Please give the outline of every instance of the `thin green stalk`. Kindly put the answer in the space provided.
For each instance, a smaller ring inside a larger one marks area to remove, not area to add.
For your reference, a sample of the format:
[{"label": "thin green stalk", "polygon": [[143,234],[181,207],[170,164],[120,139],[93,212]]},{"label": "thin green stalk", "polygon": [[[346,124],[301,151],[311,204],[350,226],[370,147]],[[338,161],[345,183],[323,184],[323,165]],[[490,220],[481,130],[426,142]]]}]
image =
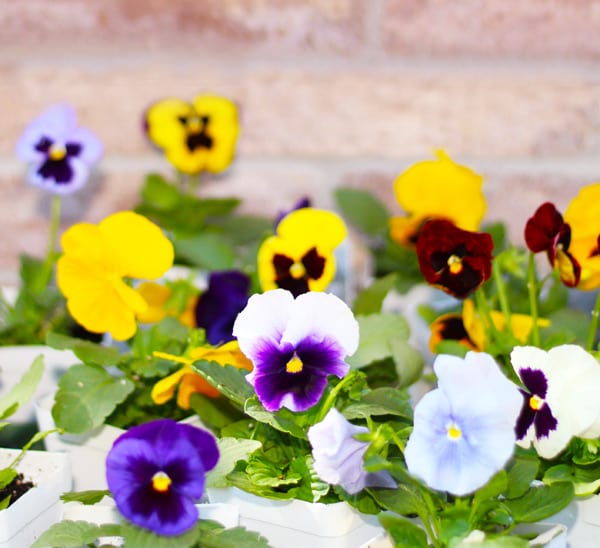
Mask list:
[{"label": "thin green stalk", "polygon": [[51,209],[51,218],[50,222],[48,246],[45,260],[42,266],[42,273],[38,281],[36,289],[38,291],[42,291],[46,288],[50,281],[52,276],[53,266],[55,261],[57,237],[60,223],[61,207],[61,197],[57,195],[52,196]]},{"label": "thin green stalk", "polygon": [[529,252],[528,271],[528,280],[527,284],[529,297],[530,313],[532,320],[532,332],[531,330],[532,344],[535,346],[540,346],[540,334],[538,322],[539,313],[538,310],[538,300],[537,296],[538,290],[536,280],[535,261],[534,252]]},{"label": "thin green stalk", "polygon": [[188,195],[193,197],[196,196],[197,190],[199,188],[200,180],[200,173],[197,174],[189,177],[188,182]]},{"label": "thin green stalk", "polygon": [[337,396],[342,389],[344,387],[349,384],[355,380],[356,372],[351,372],[345,377],[330,391],[325,400],[321,408],[319,413],[316,418],[314,424],[316,424],[322,421],[329,410],[333,405]]},{"label": "thin green stalk", "polygon": [[492,261],[492,273],[498,296],[500,308],[505,318],[506,328],[512,332],[511,316],[511,312],[508,298],[505,285],[499,263],[498,261]]},{"label": "thin green stalk", "polygon": [[593,309],[589,332],[588,334],[587,345],[586,347],[588,351],[592,351],[594,349],[594,345],[596,338],[598,328],[600,309],[600,290],[597,295],[596,301]]},{"label": "thin green stalk", "polygon": [[498,334],[498,331],[493,321],[485,293],[482,286],[474,293],[477,308],[481,317],[485,332],[485,344],[487,345],[490,339],[491,334],[492,338],[496,338]]}]

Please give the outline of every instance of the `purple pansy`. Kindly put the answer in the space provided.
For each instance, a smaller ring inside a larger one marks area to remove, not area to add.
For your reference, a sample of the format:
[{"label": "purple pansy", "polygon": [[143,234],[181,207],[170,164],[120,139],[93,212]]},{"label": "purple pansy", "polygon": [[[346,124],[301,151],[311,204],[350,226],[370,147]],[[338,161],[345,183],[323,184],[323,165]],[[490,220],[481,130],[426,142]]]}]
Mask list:
[{"label": "purple pansy", "polygon": [[238,314],[247,304],[250,287],[250,278],[240,271],[224,271],[210,273],[208,287],[199,297],[195,309],[196,326],[205,329],[207,339],[210,344],[216,345],[230,341],[234,339],[232,332],[234,322]]},{"label": "purple pansy", "polygon": [[471,493],[483,485],[497,472],[502,469],[513,453],[516,437],[513,429],[521,407],[522,398],[517,387],[504,376],[492,357],[484,353],[468,352],[464,360],[455,356],[439,355],[434,362],[434,370],[438,378],[438,388],[424,395],[415,408],[413,429],[405,449],[405,458],[408,470],[413,475],[422,479],[429,487],[461,496]]},{"label": "purple pansy", "polygon": [[320,478],[330,484],[339,485],[350,494],[355,494],[366,487],[381,487],[394,488],[398,486],[387,472],[368,473],[364,468],[363,463],[364,455],[370,445],[366,442],[357,440],[354,436],[369,432],[368,428],[354,425],[345,419],[340,412],[332,408],[323,420],[310,428],[308,432],[308,438],[311,444],[314,464],[314,468]]},{"label": "purple pansy", "polygon": [[17,157],[28,164],[28,182],[56,194],[64,195],[77,191],[85,185],[90,173],[90,169],[99,159],[102,153],[102,145],[95,135],[88,130],[77,126],[75,112],[72,106],[64,103],[51,107],[30,123],[17,142],[16,149]]},{"label": "purple pansy", "polygon": [[293,294],[281,288],[252,296],[235,321],[233,332],[243,353],[253,362],[254,370],[245,377],[252,384],[259,399],[268,411],[277,411],[283,406],[295,411],[303,411],[315,405],[320,399],[327,385],[327,376],[332,375],[343,378],[350,368],[344,359],[356,351],[359,337],[359,328],[351,310],[343,301],[334,295],[318,292],[307,292],[294,299]]},{"label": "purple pansy", "polygon": [[516,426],[518,444],[528,448],[532,443],[539,455],[545,458],[553,458],[567,446],[572,437],[593,438],[600,436],[600,401],[597,396],[600,391],[600,365],[592,355],[577,345],[562,345],[546,351],[532,346],[515,347],[511,353],[511,361],[514,369],[523,384],[521,412]]},{"label": "purple pansy", "polygon": [[161,535],[169,536],[178,535],[193,527],[199,517],[195,503],[204,493],[205,473],[216,466],[219,454],[215,438],[209,433],[194,426],[178,423],[169,419],[161,419],[133,427],[115,441],[106,459],[106,476],[109,489],[121,514],[133,523]]}]

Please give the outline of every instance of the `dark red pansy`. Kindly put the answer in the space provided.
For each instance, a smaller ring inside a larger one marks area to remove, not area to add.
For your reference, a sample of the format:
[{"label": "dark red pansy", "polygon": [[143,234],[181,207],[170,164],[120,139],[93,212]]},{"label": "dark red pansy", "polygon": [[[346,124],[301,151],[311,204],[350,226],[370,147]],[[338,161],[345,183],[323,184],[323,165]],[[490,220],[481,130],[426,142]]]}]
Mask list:
[{"label": "dark red pansy", "polygon": [[469,295],[491,276],[493,242],[490,234],[467,231],[459,228],[450,221],[438,219],[428,221],[423,225],[417,243],[416,250],[420,269],[427,282],[462,300]]},{"label": "dark red pansy", "polygon": [[564,222],[562,215],[551,202],[546,202],[536,209],[534,214],[526,223],[524,234],[526,244],[529,250],[535,253],[546,251],[550,265],[558,270],[562,282],[569,287],[573,287],[579,284],[581,269],[579,263],[568,250],[570,245],[571,237],[570,225]]}]

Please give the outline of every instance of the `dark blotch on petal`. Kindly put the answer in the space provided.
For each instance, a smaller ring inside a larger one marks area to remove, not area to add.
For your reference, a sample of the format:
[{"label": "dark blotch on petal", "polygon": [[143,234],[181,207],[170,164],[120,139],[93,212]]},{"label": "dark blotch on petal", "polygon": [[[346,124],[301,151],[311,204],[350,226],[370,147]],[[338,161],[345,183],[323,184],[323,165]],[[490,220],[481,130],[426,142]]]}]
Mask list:
[{"label": "dark blotch on petal", "polygon": [[534,421],[536,412],[531,407],[529,404],[530,394],[522,390],[520,390],[523,396],[524,400],[520,415],[517,420],[515,428],[515,433],[518,440],[520,440],[524,438]]},{"label": "dark blotch on petal", "polygon": [[538,438],[548,437],[550,432],[556,429],[558,422],[556,418],[553,415],[550,408],[547,404],[544,404],[535,414],[534,424],[536,437]]},{"label": "dark blotch on petal", "polygon": [[45,179],[53,179],[58,184],[68,184],[73,180],[74,173],[69,163],[67,155],[65,157],[59,160],[55,160],[47,159],[36,172]]},{"label": "dark blotch on petal", "polygon": [[547,393],[548,385],[546,377],[543,372],[537,369],[527,368],[519,369],[519,375],[523,383],[529,392],[543,399],[545,399]]},{"label": "dark blotch on petal", "polygon": [[306,270],[307,275],[309,279],[318,280],[323,274],[324,270],[326,261],[324,257],[318,255],[316,248],[312,247],[302,258],[302,263]]}]

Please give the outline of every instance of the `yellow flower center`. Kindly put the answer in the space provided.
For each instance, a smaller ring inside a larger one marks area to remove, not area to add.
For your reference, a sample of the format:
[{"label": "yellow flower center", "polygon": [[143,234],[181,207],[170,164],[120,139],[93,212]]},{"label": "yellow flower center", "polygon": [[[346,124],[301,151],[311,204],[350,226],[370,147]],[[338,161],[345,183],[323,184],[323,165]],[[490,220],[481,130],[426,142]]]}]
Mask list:
[{"label": "yellow flower center", "polygon": [[532,410],[537,411],[541,408],[544,403],[543,399],[536,395],[532,395],[529,400],[529,405]]},{"label": "yellow flower center", "polygon": [[462,259],[458,256],[453,254],[448,258],[447,262],[451,274],[459,274],[462,270],[463,266],[462,263]]},{"label": "yellow flower center", "polygon": [[65,157],[67,152],[65,147],[61,145],[53,144],[48,151],[48,155],[51,160],[56,161],[61,160]]},{"label": "yellow flower center", "polygon": [[286,367],[286,372],[291,373],[297,373],[301,372],[303,368],[303,364],[301,360],[294,354],[294,356],[287,362]]},{"label": "yellow flower center", "polygon": [[306,274],[306,270],[303,264],[299,262],[296,262],[291,266],[289,271],[291,276],[296,279],[298,279],[303,278]]},{"label": "yellow flower center", "polygon": [[462,436],[462,432],[461,430],[456,423],[450,423],[447,428],[447,435],[450,440],[455,441],[459,440]]},{"label": "yellow flower center", "polygon": [[187,127],[190,132],[198,132],[200,131],[202,126],[200,118],[193,116],[195,117],[190,117],[187,121]]},{"label": "yellow flower center", "polygon": [[171,484],[171,480],[167,474],[161,471],[159,471],[153,475],[152,480],[152,488],[156,491],[162,493],[167,492],[169,489]]}]

